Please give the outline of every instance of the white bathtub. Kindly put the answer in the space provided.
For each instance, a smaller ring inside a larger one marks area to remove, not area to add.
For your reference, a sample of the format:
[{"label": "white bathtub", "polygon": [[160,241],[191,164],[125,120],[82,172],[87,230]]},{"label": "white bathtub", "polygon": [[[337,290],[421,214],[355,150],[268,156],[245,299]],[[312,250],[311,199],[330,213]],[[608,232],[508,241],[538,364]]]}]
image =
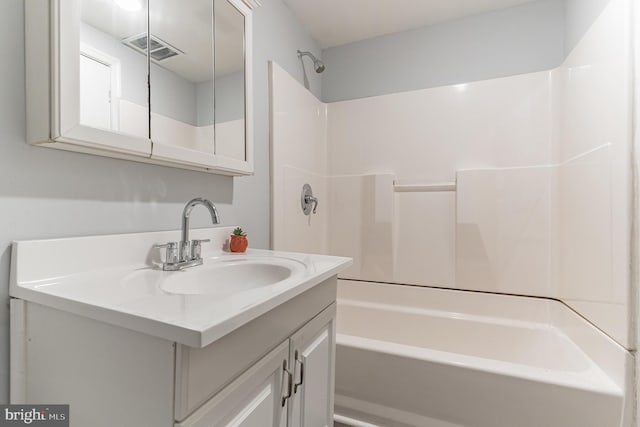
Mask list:
[{"label": "white bathtub", "polygon": [[625,405],[625,396],[629,396],[632,361],[631,354],[561,303],[552,300],[339,280],[338,304],[335,413],[339,425],[354,425],[436,427],[626,427],[630,425],[632,403]]}]

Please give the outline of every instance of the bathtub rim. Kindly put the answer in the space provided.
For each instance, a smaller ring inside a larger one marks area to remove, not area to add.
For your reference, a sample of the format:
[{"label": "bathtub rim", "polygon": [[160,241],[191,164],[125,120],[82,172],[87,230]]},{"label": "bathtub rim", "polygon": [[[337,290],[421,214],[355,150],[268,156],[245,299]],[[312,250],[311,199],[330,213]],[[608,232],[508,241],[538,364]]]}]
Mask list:
[{"label": "bathtub rim", "polygon": [[[350,300],[387,305],[396,305],[390,303],[401,299],[408,307],[428,308],[438,311],[450,311],[484,317],[507,319],[543,324],[557,329],[578,346],[593,363],[627,396],[633,395],[629,379],[632,375],[633,358],[629,351],[566,304],[559,300],[541,297],[488,293],[473,291],[422,286],[362,281],[363,280],[338,279],[338,314],[340,306]],[[337,336],[341,335],[339,319],[337,325]],[[441,308],[428,306],[440,303]]]},{"label": "bathtub rim", "polygon": [[577,372],[561,371],[529,366],[510,362],[493,360],[480,357],[430,349],[407,345],[337,333],[336,338],[336,345],[374,352],[400,358],[407,358],[419,360],[438,365],[452,366],[462,369],[493,374],[499,376],[516,378],[526,381],[541,383],[593,392],[623,396],[624,390],[620,387],[596,365],[592,362],[588,370]]}]

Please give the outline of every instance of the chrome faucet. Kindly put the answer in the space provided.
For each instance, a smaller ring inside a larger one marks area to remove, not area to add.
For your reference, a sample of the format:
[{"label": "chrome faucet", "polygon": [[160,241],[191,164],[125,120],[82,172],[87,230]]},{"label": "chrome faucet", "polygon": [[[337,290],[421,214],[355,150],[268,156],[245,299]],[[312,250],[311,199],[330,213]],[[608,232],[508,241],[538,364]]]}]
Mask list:
[{"label": "chrome faucet", "polygon": [[182,221],[181,242],[171,242],[161,245],[154,245],[158,248],[166,248],[166,260],[163,264],[163,270],[168,271],[174,271],[202,264],[203,262],[201,254],[202,243],[210,241],[209,239],[189,241],[189,225],[191,212],[196,205],[204,205],[209,211],[213,224],[219,224],[219,216],[216,208],[214,204],[208,200],[203,198],[194,198],[185,205],[182,216]]}]

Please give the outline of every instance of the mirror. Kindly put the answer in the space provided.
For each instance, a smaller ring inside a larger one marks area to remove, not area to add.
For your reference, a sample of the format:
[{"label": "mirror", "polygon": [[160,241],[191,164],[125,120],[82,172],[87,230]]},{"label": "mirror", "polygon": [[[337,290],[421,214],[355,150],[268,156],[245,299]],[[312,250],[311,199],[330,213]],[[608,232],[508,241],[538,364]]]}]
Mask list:
[{"label": "mirror", "polygon": [[151,137],[154,144],[177,147],[197,151],[200,157],[194,158],[196,163],[207,163],[207,156],[212,157],[214,152],[213,105],[213,53],[214,49],[213,26],[213,0],[176,1],[172,0],[150,0],[150,69],[151,91]]},{"label": "mirror", "polygon": [[147,26],[147,15],[146,0],[81,0],[80,7],[81,20],[80,25],[80,72],[79,76],[80,92],[80,124],[86,126],[144,138],[149,138],[148,115],[147,62],[146,57],[127,47],[122,40],[134,35],[146,36]]},{"label": "mirror", "polygon": [[227,0],[215,0],[215,38],[216,42],[215,57],[215,96],[214,100],[215,134],[215,155],[245,161],[248,154],[246,148],[245,106],[245,17],[238,9]]},{"label": "mirror", "polygon": [[[251,47],[251,7],[241,0],[69,0],[59,3],[61,10],[51,16],[59,27],[49,35],[58,76],[54,75],[62,101],[52,101],[51,106],[60,118],[52,132],[42,136],[71,149],[116,157],[143,157],[144,161],[232,175],[253,174],[252,116]],[[39,65],[50,59],[41,38],[33,36],[28,49],[43,54],[30,61]],[[46,112],[34,109],[34,113],[47,117]],[[56,51],[56,41],[60,43],[60,50]]]}]

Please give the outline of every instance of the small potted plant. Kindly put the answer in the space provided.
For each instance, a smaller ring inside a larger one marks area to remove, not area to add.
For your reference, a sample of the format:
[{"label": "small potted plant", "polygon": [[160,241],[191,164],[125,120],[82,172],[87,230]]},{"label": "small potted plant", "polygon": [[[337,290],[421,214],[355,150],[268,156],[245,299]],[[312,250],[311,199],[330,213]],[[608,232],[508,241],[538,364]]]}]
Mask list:
[{"label": "small potted plant", "polygon": [[243,253],[246,251],[248,244],[247,236],[239,226],[233,230],[233,234],[230,236],[229,249],[232,252],[238,252]]}]

